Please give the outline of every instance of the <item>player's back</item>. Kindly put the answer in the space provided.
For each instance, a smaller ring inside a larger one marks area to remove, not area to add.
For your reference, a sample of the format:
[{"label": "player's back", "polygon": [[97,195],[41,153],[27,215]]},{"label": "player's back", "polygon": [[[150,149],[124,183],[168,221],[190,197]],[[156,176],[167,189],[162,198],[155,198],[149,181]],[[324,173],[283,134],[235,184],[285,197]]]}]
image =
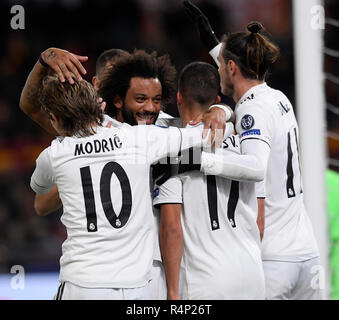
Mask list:
[{"label": "player's back", "polygon": [[262,131],[254,125],[250,131],[258,130],[262,137],[270,146],[270,153],[265,181],[265,230],[262,244],[263,260],[283,260],[287,261],[304,260],[318,256],[317,247],[313,233],[312,227],[304,206],[301,172],[299,158],[299,131],[292,105],[286,96],[280,91],[263,84],[254,89],[252,99],[245,102],[246,106],[239,106],[240,109],[247,108],[247,112],[251,112],[251,108],[260,108],[267,125]]},{"label": "player's back", "polygon": [[[181,216],[183,232],[184,245],[182,266],[183,270],[182,289],[182,299],[264,299],[264,278],[261,260],[259,229],[256,224],[257,212],[257,205],[255,196],[254,183],[244,183],[209,175],[207,176],[197,171],[188,171],[170,179],[159,188],[159,193],[153,201],[155,205],[166,203],[182,203],[183,207]],[[222,142],[225,149],[233,149],[233,152],[239,152],[239,140],[237,136],[230,136]]]},{"label": "player's back", "polygon": [[188,299],[264,299],[264,285],[259,244],[259,236],[254,215],[248,211],[248,206],[255,207],[254,197],[250,198],[249,193],[254,194],[254,189],[248,184],[212,176],[206,176],[196,171],[189,175],[181,177],[183,185],[183,199],[184,205],[182,217],[183,221],[184,243],[184,262],[187,287],[183,289],[183,294]]},{"label": "player's back", "polygon": [[63,254],[60,261],[60,280],[72,282],[78,285],[86,287],[133,288],[145,285],[150,279],[149,272],[153,255],[153,238],[152,209],[149,188],[149,171],[151,146],[148,145],[146,136],[140,133],[147,132],[141,128],[124,125],[119,128],[100,128],[95,135],[84,138],[66,137],[61,140],[56,139],[48,149],[57,185],[64,208],[64,212],[61,219],[67,230],[67,238],[63,245]]}]

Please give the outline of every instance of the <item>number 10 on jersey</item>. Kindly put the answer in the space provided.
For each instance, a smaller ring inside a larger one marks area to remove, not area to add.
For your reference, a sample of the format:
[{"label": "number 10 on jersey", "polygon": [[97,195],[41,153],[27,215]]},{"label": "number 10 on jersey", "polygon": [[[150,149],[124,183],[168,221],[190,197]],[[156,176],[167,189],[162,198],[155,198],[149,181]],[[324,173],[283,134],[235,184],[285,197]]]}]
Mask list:
[{"label": "number 10 on jersey", "polygon": [[[132,196],[130,184],[127,174],[120,164],[116,162],[108,162],[103,168],[100,179],[100,197],[103,209],[106,217],[113,228],[121,228],[126,225],[131,213],[132,203]],[[97,232],[97,217],[91,172],[89,165],[80,169],[83,193],[84,197],[88,232]],[[114,173],[119,180],[122,193],[122,207],[119,215],[116,215],[113,206],[111,196],[111,178]]]}]

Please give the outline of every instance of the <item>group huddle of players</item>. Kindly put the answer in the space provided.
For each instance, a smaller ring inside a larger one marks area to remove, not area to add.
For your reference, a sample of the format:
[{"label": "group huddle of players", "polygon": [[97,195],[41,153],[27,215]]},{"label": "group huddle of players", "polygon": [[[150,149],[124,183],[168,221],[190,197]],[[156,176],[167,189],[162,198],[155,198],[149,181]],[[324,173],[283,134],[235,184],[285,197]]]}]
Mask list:
[{"label": "group huddle of players", "polygon": [[[87,72],[82,65],[88,59],[58,48],[49,48],[42,53],[27,79],[20,101],[20,107],[27,115],[56,137],[38,158],[30,185],[36,193],[34,206],[39,215],[47,215],[63,205],[61,220],[67,231],[67,238],[63,244],[60,262],[60,285],[54,299],[321,299],[322,290],[314,285],[312,267],[319,265],[319,253],[311,224],[304,206],[298,150],[298,128],[292,105],[281,91],[270,88],[264,81],[270,66],[278,59],[279,50],[263,33],[263,26],[257,22],[248,23],[246,31],[230,34],[220,42],[215,35],[206,16],[189,1],[184,1],[184,7],[198,27],[200,37],[219,68],[204,62],[193,62],[181,69],[176,86],[176,71],[168,55],[160,56],[140,50],[129,52],[119,49],[107,50],[99,56],[91,85],[81,77]],[[176,100],[180,118],[174,118],[161,110],[167,104]],[[232,97],[236,103],[234,111],[220,103],[220,89],[222,94]]]}]

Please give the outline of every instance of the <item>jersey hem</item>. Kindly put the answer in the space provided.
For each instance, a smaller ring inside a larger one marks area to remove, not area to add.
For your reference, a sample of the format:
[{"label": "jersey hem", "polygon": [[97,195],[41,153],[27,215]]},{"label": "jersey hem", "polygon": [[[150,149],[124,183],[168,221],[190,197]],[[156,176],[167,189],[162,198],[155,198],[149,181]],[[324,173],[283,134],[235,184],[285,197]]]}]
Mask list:
[{"label": "jersey hem", "polygon": [[153,206],[158,206],[162,204],[183,204],[182,200],[167,198],[169,199],[163,200],[161,200],[153,201]]},{"label": "jersey hem", "polygon": [[151,277],[147,280],[141,281],[134,284],[113,283],[94,283],[74,281],[60,276],[59,281],[62,282],[69,282],[77,286],[85,288],[90,288],[94,289],[103,288],[108,288],[115,289],[126,288],[130,289],[144,287],[150,280],[151,282]]},{"label": "jersey hem", "polygon": [[318,252],[317,254],[305,256],[303,257],[297,258],[294,256],[287,256],[283,257],[279,256],[268,256],[262,257],[262,261],[272,261],[291,262],[301,262],[316,258],[320,256],[320,255]]}]

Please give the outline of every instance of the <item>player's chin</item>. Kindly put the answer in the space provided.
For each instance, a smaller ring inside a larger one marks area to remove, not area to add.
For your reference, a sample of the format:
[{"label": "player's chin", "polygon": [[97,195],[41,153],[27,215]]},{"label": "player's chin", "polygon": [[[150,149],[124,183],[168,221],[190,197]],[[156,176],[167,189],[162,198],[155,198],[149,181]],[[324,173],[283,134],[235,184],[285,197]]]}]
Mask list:
[{"label": "player's chin", "polygon": [[231,94],[230,90],[225,86],[226,87],[222,86],[221,87],[221,93],[224,95],[230,96]]}]

